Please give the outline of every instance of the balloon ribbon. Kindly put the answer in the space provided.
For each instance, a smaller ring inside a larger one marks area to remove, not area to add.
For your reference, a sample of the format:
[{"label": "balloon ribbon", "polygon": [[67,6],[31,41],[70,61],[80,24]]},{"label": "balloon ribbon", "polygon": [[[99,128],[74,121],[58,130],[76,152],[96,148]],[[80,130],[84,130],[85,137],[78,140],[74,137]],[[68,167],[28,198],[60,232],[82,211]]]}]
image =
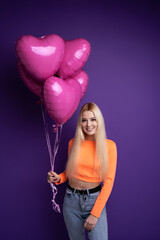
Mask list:
[{"label": "balloon ribbon", "polygon": [[[49,133],[47,121],[47,115],[45,107],[44,107],[42,102],[41,105],[41,106],[43,119],[45,131],[47,145],[49,153],[50,162],[51,166],[51,170],[54,171],[54,167],[56,155],[58,151],[60,141],[62,130],[62,125],[57,125],[59,124],[53,125],[53,133],[54,131],[56,135],[55,138],[53,150],[53,154],[51,144]],[[52,189],[53,197],[51,201],[52,201],[52,206],[55,211],[60,213],[61,211],[59,206],[55,201],[56,196],[58,191],[54,183],[50,183],[51,189]]]}]

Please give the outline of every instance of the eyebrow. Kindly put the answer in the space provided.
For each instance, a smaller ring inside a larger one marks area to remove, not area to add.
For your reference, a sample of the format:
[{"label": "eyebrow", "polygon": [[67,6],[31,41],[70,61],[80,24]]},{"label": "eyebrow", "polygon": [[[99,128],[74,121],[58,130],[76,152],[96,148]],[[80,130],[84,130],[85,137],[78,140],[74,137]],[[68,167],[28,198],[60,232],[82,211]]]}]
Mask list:
[{"label": "eyebrow", "polygon": [[[88,118],[83,118],[82,116],[82,120],[86,120]],[[96,119],[96,117],[92,117],[89,119]]]}]

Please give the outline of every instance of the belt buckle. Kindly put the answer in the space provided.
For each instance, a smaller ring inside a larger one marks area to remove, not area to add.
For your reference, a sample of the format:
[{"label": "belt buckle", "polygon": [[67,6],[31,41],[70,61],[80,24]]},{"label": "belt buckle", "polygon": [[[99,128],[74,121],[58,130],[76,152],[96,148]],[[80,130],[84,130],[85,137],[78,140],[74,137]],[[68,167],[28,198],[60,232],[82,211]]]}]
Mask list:
[{"label": "belt buckle", "polygon": [[87,197],[86,199],[85,189],[84,192],[82,194],[83,200],[86,201]]},{"label": "belt buckle", "polygon": [[[77,190],[78,195],[83,197],[82,198],[85,202],[86,198],[85,190]],[[82,192],[81,193],[81,191],[82,191]]]}]

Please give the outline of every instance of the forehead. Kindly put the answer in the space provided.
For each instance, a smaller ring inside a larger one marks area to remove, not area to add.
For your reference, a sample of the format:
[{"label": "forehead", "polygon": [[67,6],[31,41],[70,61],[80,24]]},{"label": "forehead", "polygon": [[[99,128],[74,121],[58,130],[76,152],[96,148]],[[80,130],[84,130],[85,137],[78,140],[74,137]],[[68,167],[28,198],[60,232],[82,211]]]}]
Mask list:
[{"label": "forehead", "polygon": [[90,111],[84,111],[82,114],[82,118],[91,118],[95,117],[94,113]]}]

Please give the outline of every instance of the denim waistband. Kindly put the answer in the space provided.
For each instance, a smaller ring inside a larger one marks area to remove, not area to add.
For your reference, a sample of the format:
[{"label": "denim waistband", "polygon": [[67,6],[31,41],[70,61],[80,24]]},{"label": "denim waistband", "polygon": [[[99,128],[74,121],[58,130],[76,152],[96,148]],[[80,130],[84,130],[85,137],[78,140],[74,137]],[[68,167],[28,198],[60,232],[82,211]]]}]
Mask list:
[{"label": "denim waistband", "polygon": [[68,186],[68,190],[69,188],[72,192],[76,193],[80,193],[78,194],[83,195],[90,193],[94,193],[97,192],[101,190],[101,183],[100,185],[94,188],[90,189],[82,190],[76,189],[72,187],[69,185]]}]

